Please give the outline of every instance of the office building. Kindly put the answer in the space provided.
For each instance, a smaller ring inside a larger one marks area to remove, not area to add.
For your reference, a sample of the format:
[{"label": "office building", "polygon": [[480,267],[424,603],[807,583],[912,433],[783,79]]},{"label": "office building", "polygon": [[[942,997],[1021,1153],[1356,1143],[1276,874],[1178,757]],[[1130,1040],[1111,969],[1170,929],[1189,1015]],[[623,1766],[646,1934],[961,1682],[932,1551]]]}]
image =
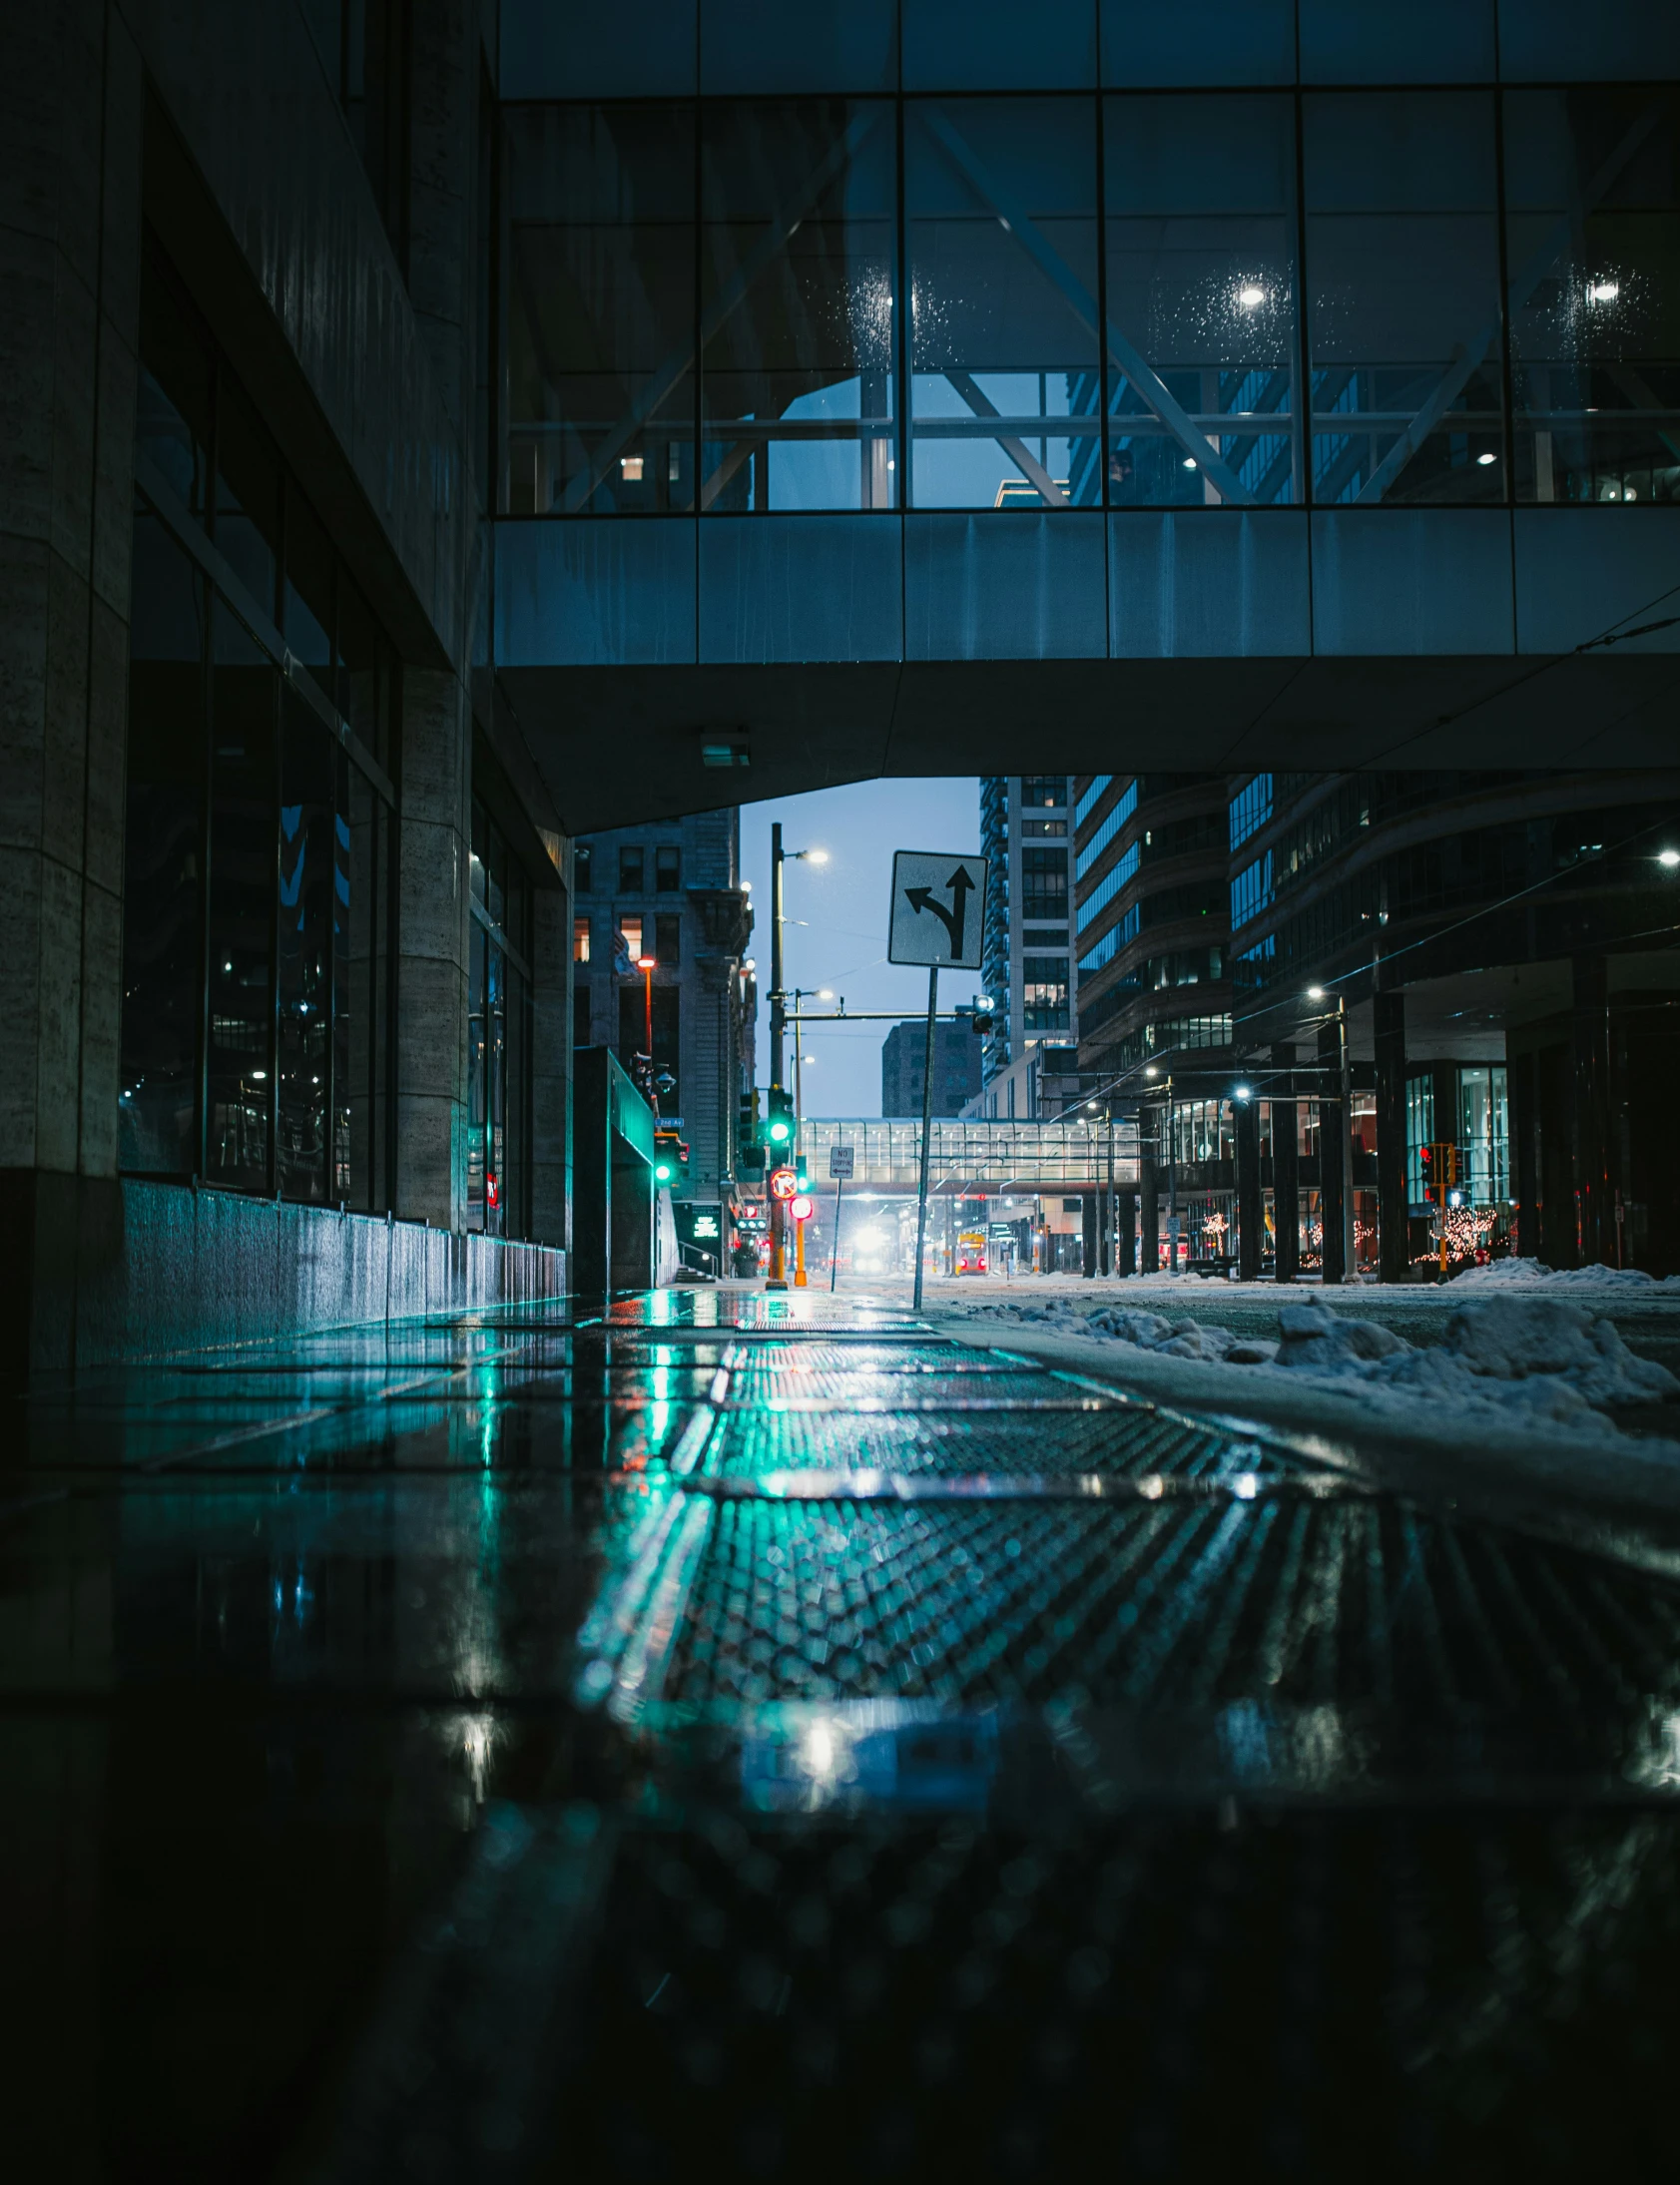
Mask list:
[{"label": "office building", "polygon": [[[573,1047],[608,1046],[635,1081],[654,1088],[662,1124],[678,1129],[691,1150],[683,1197],[716,1202],[734,1179],[740,1095],[752,1087],[756,993],[750,897],[740,877],[739,811],[730,808],[644,827],[607,830],[574,842]],[[645,1061],[651,1012],[651,1074]]]},{"label": "office building", "polygon": [[[955,1021],[935,1024],[933,1116],[957,1117],[980,1088],[980,1040],[972,1028],[973,1006],[967,1006]],[[888,1031],[881,1048],[881,1116],[919,1118],[923,1111],[927,1027],[924,1019],[897,1024]]]},{"label": "office building", "polygon": [[[984,1042],[983,1073],[988,1088],[1043,1040],[1072,1045],[1077,1033],[1071,963],[1070,818],[1066,775],[983,777],[980,786],[981,848],[988,861],[983,972],[995,1026]],[[1014,1085],[1020,1095],[1037,1072],[1020,1072]]]}]

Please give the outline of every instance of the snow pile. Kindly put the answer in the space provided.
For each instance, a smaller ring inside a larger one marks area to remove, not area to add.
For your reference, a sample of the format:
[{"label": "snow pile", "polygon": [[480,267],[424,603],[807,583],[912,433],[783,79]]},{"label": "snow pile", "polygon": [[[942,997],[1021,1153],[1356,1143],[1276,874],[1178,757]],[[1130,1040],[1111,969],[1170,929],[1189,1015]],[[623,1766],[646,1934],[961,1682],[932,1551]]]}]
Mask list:
[{"label": "snow pile", "polygon": [[1277,1366],[1327,1376],[1355,1378],[1375,1388],[1521,1411],[1526,1416],[1565,1421],[1587,1410],[1660,1402],[1680,1395],[1680,1382],[1663,1366],[1630,1354],[1611,1322],[1560,1298],[1500,1295],[1466,1301],[1449,1319],[1441,1346],[1418,1350],[1378,1324],[1338,1317],[1322,1306],[1289,1306],[1279,1315],[1283,1335]]},{"label": "snow pile", "polygon": [[1505,1258],[1466,1270],[1454,1278],[1454,1288],[1470,1286],[1478,1291],[1520,1289],[1589,1289],[1614,1288],[1642,1292],[1680,1290],[1680,1278],[1671,1277],[1661,1280],[1642,1270],[1590,1266],[1556,1272],[1535,1259]]},{"label": "snow pile", "polygon": [[1592,1411],[1680,1399],[1680,1381],[1663,1366],[1630,1353],[1610,1321],[1563,1297],[1500,1293],[1466,1299],[1449,1317],[1441,1344],[1418,1349],[1382,1324],[1335,1313],[1324,1303],[1288,1304],[1280,1310],[1278,1343],[1235,1333],[1216,1325],[1109,1306],[1085,1315],[1061,1298],[1044,1305],[987,1305],[979,1313],[1043,1325],[1049,1332],[1106,1338],[1161,1356],[1241,1366],[1263,1366],[1340,1381],[1376,1402],[1413,1409],[1418,1400],[1443,1400],[1467,1411],[1566,1422]]}]

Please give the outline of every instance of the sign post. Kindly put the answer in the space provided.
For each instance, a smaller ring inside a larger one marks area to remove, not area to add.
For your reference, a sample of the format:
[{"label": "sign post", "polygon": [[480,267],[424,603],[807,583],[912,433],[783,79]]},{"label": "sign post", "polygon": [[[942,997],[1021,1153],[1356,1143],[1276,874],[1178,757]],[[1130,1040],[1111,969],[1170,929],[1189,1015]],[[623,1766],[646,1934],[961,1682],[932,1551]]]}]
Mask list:
[{"label": "sign post", "polygon": [[836,1291],[838,1272],[838,1250],[840,1233],[841,1196],[843,1181],[853,1175],[854,1149],[849,1146],[834,1145],[830,1151],[830,1175],[837,1182],[834,1230],[831,1248],[831,1293]]},{"label": "sign post", "polygon": [[988,864],[981,856],[903,851],[895,852],[889,922],[888,962],[928,967],[929,977],[925,1049],[913,1310],[922,1310],[925,1237],[929,1177],[938,967],[980,969],[983,910]]}]

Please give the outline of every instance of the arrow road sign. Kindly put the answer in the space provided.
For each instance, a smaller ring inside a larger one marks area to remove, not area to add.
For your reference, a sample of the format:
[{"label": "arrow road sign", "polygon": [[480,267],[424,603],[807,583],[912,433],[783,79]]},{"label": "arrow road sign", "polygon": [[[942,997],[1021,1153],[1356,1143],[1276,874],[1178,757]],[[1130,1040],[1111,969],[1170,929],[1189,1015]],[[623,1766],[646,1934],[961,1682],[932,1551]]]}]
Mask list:
[{"label": "arrow road sign", "polygon": [[973,855],[902,851],[895,852],[890,915],[888,960],[896,964],[979,969],[987,859]]}]

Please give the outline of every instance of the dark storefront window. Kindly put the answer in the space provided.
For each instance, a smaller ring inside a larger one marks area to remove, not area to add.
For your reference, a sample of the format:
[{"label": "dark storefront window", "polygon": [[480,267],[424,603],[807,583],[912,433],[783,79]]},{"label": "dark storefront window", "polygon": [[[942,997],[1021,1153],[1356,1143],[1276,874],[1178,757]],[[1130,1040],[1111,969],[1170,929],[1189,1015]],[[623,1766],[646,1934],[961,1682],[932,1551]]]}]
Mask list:
[{"label": "dark storefront window", "polygon": [[507,312],[507,459],[501,506],[512,514],[622,514],[693,510],[695,495],[695,114],[691,105],[642,103],[506,110],[509,207]]},{"label": "dark storefront window", "polygon": [[896,505],[894,410],[896,164],[893,109],[886,102],[814,101],[711,104],[703,110],[701,150],[702,510],[886,509]]},{"label": "dark storefront window", "polygon": [[468,1110],[468,1228],[496,1235],[521,1238],[529,1233],[530,882],[483,806],[475,801],[472,814],[471,922],[469,941]]},{"label": "dark storefront window", "polygon": [[1680,500],[1680,101],[1673,89],[1593,89],[1512,92],[1504,101],[1504,140],[1517,499],[1541,502]]},{"label": "dark storefront window", "polygon": [[369,1210],[388,1204],[387,1125],[392,988],[391,788],[381,763],[390,750],[395,671],[391,653],[228,371],[191,320],[156,250],[147,252],[139,417],[132,624],[120,1159],[124,1173],[206,1181],[228,1188]]},{"label": "dark storefront window", "polygon": [[144,502],[136,511],[131,610],[127,846],[125,859],[123,1056],[120,1107],[121,1163],[126,1170],[183,1178],[198,1170],[199,1051],[204,977],[201,901],[205,827],[204,666],[206,655],[207,589],[193,562]]},{"label": "dark storefront window", "polygon": [[1432,91],[1311,96],[1303,101],[1314,498],[1323,503],[1474,503],[1504,499],[1498,233],[1493,100],[1489,93]]},{"label": "dark storefront window", "polygon": [[905,218],[909,255],[912,499],[918,508],[1043,508],[1101,504],[1095,107],[1087,98],[911,101],[905,103]]},{"label": "dark storefront window", "polygon": [[1110,410],[1108,497],[1117,506],[1286,504],[1304,499],[1299,436],[1294,113],[1287,97],[1112,98],[1105,103],[1104,172]]}]

